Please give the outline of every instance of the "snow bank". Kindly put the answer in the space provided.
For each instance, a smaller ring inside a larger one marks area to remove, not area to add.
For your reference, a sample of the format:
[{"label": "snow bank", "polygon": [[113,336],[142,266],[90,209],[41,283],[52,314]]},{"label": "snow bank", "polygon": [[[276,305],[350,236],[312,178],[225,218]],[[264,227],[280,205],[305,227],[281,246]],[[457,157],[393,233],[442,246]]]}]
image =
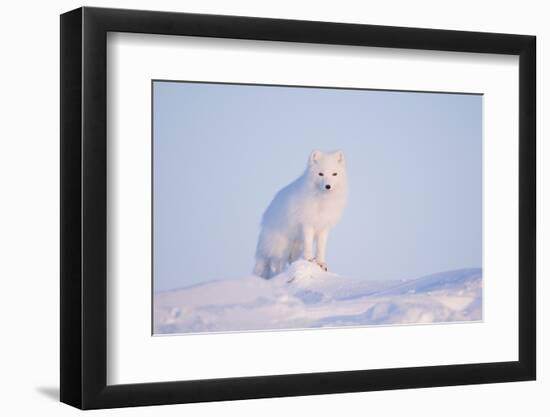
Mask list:
[{"label": "snow bank", "polygon": [[267,281],[256,276],[250,276],[239,279],[214,281],[182,289],[158,293],[154,297],[154,334],[239,331],[354,326],[471,321],[482,320],[482,269],[466,269],[441,273],[407,281],[378,281],[356,280],[321,270],[317,265],[306,261],[296,261],[284,272]]}]

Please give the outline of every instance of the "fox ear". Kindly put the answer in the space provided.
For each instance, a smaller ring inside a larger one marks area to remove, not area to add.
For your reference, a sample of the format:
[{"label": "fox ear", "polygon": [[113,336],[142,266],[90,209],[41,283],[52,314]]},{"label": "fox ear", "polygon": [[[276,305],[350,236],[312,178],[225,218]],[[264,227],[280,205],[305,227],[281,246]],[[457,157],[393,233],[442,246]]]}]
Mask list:
[{"label": "fox ear", "polygon": [[322,153],[318,150],[314,150],[310,155],[309,160],[310,164],[313,164],[318,162],[320,158]]},{"label": "fox ear", "polygon": [[336,152],[337,160],[339,163],[343,164],[345,161],[345,159],[343,151],[342,152],[341,150]]}]

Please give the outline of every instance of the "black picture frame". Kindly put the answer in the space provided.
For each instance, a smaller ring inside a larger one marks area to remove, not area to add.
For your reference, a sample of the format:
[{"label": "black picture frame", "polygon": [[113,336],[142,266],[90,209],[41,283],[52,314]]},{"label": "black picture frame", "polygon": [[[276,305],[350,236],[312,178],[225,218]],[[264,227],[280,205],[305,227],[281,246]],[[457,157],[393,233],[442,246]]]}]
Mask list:
[{"label": "black picture frame", "polygon": [[[61,401],[82,409],[90,409],[336,393],[534,380],[536,376],[536,162],[536,38],[532,36],[304,21],[83,7],[61,15],[61,304],[60,312],[61,326]],[[519,55],[519,330],[519,361],[385,369],[265,376],[119,385],[107,385],[107,181],[106,40],[108,32],[122,32],[328,44]]]}]

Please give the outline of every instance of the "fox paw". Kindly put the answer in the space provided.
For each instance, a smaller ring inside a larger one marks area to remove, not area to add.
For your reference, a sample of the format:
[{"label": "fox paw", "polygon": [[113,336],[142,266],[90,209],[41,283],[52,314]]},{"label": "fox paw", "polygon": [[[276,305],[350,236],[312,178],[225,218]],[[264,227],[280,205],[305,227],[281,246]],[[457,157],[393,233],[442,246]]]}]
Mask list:
[{"label": "fox paw", "polygon": [[315,259],[316,258],[312,258],[307,260],[310,262],[315,263],[319,266],[319,267],[325,271],[328,271],[328,267],[326,263],[325,262],[321,262]]},{"label": "fox paw", "polygon": [[326,263],[324,262],[322,262],[316,261],[317,265],[319,265],[319,267],[325,271],[328,271],[328,267]]}]

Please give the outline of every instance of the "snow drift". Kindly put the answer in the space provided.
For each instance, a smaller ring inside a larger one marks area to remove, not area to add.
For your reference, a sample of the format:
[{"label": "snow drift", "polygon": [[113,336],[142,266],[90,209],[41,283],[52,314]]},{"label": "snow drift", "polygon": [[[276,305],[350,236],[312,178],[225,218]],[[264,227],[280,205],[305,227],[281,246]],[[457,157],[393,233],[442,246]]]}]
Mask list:
[{"label": "snow drift", "polygon": [[444,272],[412,280],[394,281],[379,281],[357,280],[322,271],[316,264],[305,261],[296,261],[284,272],[267,281],[254,275],[239,279],[213,281],[182,289],[157,293],[154,297],[154,334],[215,332],[378,325],[449,322],[456,321],[476,321],[482,319],[482,271],[478,268]]}]

